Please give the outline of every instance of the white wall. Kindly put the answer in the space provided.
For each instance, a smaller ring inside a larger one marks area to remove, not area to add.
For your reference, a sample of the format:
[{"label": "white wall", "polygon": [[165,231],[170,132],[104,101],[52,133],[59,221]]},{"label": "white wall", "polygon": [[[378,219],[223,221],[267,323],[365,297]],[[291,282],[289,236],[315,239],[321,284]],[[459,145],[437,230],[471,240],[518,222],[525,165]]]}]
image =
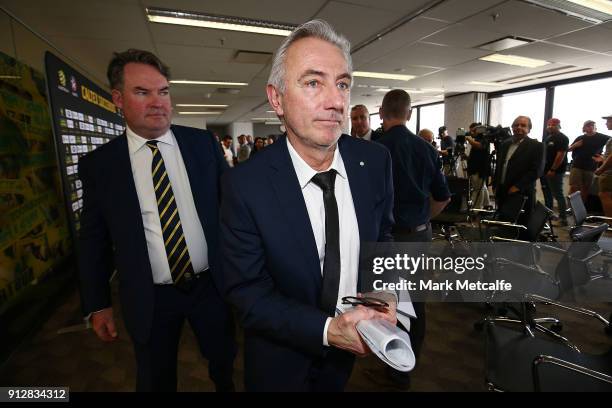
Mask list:
[{"label": "white wall", "polygon": [[232,136],[234,142],[234,146],[239,146],[237,139],[241,134],[250,135],[254,135],[253,122],[234,122],[229,127],[230,131],[230,135]]},{"label": "white wall", "polygon": [[178,115],[174,115],[172,122],[174,124],[202,129],[206,129],[206,119],[202,117],[197,117],[180,115],[176,114]]}]

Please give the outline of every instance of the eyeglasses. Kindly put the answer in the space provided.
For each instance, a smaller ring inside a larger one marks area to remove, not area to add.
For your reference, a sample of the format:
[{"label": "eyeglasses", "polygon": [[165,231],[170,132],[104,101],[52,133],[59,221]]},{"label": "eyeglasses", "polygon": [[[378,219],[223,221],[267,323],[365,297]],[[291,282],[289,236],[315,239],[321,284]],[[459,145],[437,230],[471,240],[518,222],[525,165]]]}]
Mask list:
[{"label": "eyeglasses", "polygon": [[361,305],[367,307],[376,308],[380,308],[384,309],[389,307],[388,303],[379,299],[370,297],[362,297],[346,296],[341,298],[343,304],[349,304],[355,306]]}]

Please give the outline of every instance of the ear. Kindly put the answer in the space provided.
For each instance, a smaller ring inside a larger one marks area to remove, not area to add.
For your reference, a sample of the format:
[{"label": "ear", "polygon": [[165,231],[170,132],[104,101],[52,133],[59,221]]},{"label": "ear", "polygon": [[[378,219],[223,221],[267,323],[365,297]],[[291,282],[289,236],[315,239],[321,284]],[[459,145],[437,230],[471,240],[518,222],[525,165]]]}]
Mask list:
[{"label": "ear", "polygon": [[277,116],[282,117],[284,113],[282,106],[282,100],[283,96],[272,84],[268,84],[266,88],[266,92],[268,97],[269,104],[274,110]]},{"label": "ear", "polygon": [[123,100],[122,95],[120,91],[116,89],[113,89],[112,92],[112,98],[113,102],[118,108],[123,109]]},{"label": "ear", "polygon": [[409,109],[407,115],[406,123],[407,122],[410,120],[412,113],[412,109]]}]

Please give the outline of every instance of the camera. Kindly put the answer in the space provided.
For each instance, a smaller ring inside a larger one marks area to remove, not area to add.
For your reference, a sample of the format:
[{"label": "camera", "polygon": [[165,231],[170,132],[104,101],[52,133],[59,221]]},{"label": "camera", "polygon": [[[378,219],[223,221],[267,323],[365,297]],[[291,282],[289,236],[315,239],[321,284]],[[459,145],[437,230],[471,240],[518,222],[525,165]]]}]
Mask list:
[{"label": "camera", "polygon": [[482,135],[489,143],[493,143],[496,147],[508,139],[512,137],[512,133],[510,127],[505,127],[505,128],[500,125],[496,126],[486,126],[482,125],[475,128],[476,135]]}]

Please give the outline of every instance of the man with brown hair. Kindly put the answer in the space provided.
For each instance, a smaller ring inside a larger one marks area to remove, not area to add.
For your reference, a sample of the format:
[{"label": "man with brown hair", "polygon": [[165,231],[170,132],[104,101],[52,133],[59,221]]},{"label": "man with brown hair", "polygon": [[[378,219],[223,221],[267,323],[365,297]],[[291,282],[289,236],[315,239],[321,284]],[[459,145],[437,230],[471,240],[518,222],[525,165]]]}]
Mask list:
[{"label": "man with brown hair", "polygon": [[124,321],[133,343],[137,366],[136,390],[141,391],[177,391],[177,354],[183,323],[188,320],[195,333],[201,352],[209,361],[209,373],[219,392],[233,390],[232,372],[236,347],[231,312],[218,293],[210,272],[218,267],[218,216],[219,178],[227,167],[216,139],[209,131],[171,125],[171,106],[168,68],[151,52],[131,49],[114,55],[107,69],[114,104],[123,110],[126,123],[125,133],[85,156],[79,163],[79,173],[84,189],[84,204],[78,241],[78,260],[83,311],[91,317],[93,329],[100,339],[107,342],[116,340],[118,335],[112,306],[109,279],[114,269],[118,271],[120,296]]}]

